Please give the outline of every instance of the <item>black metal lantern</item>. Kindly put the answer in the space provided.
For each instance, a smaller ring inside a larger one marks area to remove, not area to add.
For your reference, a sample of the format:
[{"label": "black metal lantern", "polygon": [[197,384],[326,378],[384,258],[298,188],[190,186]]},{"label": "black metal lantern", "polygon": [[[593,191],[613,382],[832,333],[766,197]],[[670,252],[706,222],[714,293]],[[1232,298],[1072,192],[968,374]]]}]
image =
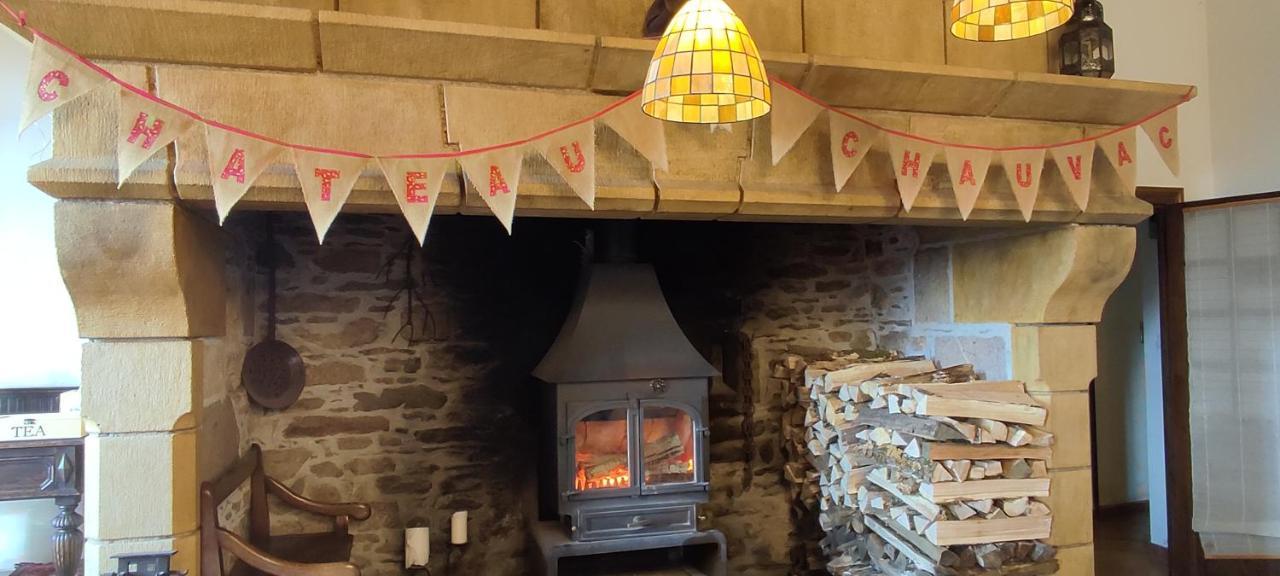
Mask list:
[{"label": "black metal lantern", "polygon": [[1061,62],[1061,74],[1069,75],[1109,78],[1113,76],[1115,71],[1115,59],[1112,28],[1105,23],[1102,3],[1096,0],[1077,0],[1074,14],[1060,40]]},{"label": "black metal lantern", "polygon": [[104,574],[103,576],[186,576],[186,571],[171,571],[170,566],[171,559],[176,552],[172,551],[165,552],[124,554],[113,556],[118,562],[117,572]]}]

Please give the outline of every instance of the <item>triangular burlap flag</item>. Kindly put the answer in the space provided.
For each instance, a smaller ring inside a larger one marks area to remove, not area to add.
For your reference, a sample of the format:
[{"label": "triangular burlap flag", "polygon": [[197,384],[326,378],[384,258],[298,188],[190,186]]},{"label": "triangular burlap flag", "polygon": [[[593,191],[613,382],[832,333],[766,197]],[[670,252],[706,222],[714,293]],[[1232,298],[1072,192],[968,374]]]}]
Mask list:
[{"label": "triangular burlap flag", "polygon": [[1041,179],[1045,158],[1045,150],[1040,148],[1030,149],[1006,150],[1001,153],[1004,170],[1019,207],[1026,222],[1031,221],[1036,200],[1041,184]]},{"label": "triangular burlap flag", "polygon": [[117,143],[118,187],[145,161],[197,125],[190,117],[159,103],[138,95],[126,88],[120,87],[118,99],[118,136]]},{"label": "triangular burlap flag", "polygon": [[1093,161],[1095,144],[1092,140],[1088,140],[1064,146],[1056,147],[1051,149],[1060,173],[1065,181],[1076,204],[1082,212],[1086,210],[1089,200],[1091,186]]},{"label": "triangular burlap flag", "polygon": [[479,154],[463,156],[458,158],[463,170],[479,195],[510,234],[512,227],[524,154],[523,148],[512,147]]},{"label": "triangular burlap flag", "polygon": [[215,204],[220,224],[224,222],[232,208],[244,195],[267,166],[280,160],[286,149],[275,144],[211,126],[206,126],[206,142],[211,181]]},{"label": "triangular burlap flag", "polygon": [[347,200],[354,185],[368,162],[367,158],[331,154],[294,149],[293,154],[295,167],[300,181],[306,205],[316,231],[318,240],[322,244],[329,228]]},{"label": "triangular burlap flag", "polygon": [[1132,195],[1136,194],[1136,177],[1137,173],[1136,152],[1136,129],[1127,129],[1099,139],[1098,144],[1116,171],[1126,192]]},{"label": "triangular burlap flag", "polygon": [[1169,169],[1174,176],[1180,176],[1180,164],[1178,114],[1178,108],[1175,107],[1142,124],[1142,126]]},{"label": "triangular burlap flag", "polygon": [[830,115],[830,139],[835,191],[839,192],[860,165],[872,146],[881,134],[880,130],[832,111]]},{"label": "triangular burlap flag", "polygon": [[888,134],[891,160],[897,184],[905,211],[910,212],[925,180],[937,151],[937,146],[928,142],[907,138],[893,134]]},{"label": "triangular burlap flag", "polygon": [[32,44],[32,52],[22,113],[18,126],[20,134],[38,119],[50,113],[57,108],[110,81],[66,52],[47,42],[37,34]]},{"label": "triangular burlap flag", "polygon": [[378,163],[385,176],[399,206],[420,244],[424,246],[426,233],[437,202],[444,175],[454,167],[455,160],[451,158],[395,159],[379,158]]},{"label": "triangular burlap flag", "polygon": [[946,147],[945,152],[949,172],[958,207],[963,220],[967,220],[975,205],[986,178],[993,154],[991,150],[974,148]]},{"label": "triangular burlap flag", "polygon": [[595,131],[593,122],[585,122],[577,126],[553,134],[539,141],[538,145],[543,156],[570,187],[590,208],[594,209],[595,191],[595,168],[596,160]]},{"label": "triangular burlap flag", "polygon": [[647,158],[656,169],[666,172],[669,168],[665,138],[664,123],[643,113],[638,102],[627,102],[602,117],[601,120],[632,146],[638,152]]},{"label": "triangular burlap flag", "polygon": [[814,121],[823,109],[812,101],[784,87],[773,92],[772,106],[769,119],[770,124],[772,164],[776,166]]}]

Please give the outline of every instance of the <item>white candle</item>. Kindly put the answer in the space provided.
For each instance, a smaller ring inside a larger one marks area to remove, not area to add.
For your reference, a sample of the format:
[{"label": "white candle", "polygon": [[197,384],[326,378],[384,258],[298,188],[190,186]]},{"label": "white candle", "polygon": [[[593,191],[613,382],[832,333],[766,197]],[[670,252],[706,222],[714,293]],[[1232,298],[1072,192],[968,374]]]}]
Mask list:
[{"label": "white candle", "polygon": [[429,560],[430,541],[429,536],[429,528],[425,527],[416,527],[412,528],[407,528],[405,532],[405,569],[416,567],[427,567]]},{"label": "white candle", "polygon": [[451,519],[451,544],[456,545],[463,545],[467,543],[467,531],[468,515],[467,511],[457,511],[452,514]]}]

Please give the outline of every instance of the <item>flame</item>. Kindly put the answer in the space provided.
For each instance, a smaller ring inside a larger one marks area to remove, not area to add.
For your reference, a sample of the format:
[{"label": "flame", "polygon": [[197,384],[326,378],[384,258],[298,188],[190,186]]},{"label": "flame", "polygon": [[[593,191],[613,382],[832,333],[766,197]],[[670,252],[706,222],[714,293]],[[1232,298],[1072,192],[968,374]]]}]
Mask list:
[{"label": "flame", "polygon": [[588,479],[585,466],[580,462],[579,463],[575,479],[575,489],[579,491],[599,489],[626,488],[631,486],[630,472],[626,465],[621,465],[602,475]]}]

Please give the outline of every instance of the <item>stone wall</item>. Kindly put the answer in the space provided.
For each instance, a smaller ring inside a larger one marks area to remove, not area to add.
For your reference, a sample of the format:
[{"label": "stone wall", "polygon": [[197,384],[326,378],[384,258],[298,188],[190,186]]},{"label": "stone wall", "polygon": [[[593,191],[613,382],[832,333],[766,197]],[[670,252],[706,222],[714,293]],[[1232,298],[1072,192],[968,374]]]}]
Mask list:
[{"label": "stone wall", "polygon": [[[320,247],[305,215],[278,215],[280,338],[297,348],[308,364],[308,384],[297,404],[284,411],[266,411],[249,403],[242,388],[230,384],[206,394],[206,421],[219,423],[205,437],[210,465],[231,461],[227,446],[263,445],[269,473],[312,499],[371,502],[373,518],[354,524],[356,562],[371,576],[403,573],[402,528],[419,525],[433,526],[433,570],[443,570],[446,517],[456,509],[472,512],[472,545],[451,561],[458,573],[526,574],[526,523],[537,511],[534,502],[537,414],[525,410],[536,402],[536,383],[527,376],[557,333],[573,295],[584,229],[599,224],[568,220],[525,220],[518,235],[508,238],[490,217],[437,217],[425,250],[418,249],[398,217],[343,215]],[[731,572],[747,576],[792,574],[803,528],[793,526],[783,470],[781,388],[769,378],[769,362],[788,351],[839,351],[897,348],[947,355],[961,326],[918,321],[917,302],[927,301],[938,278],[925,276],[917,230],[907,227],[835,226],[673,222],[647,222],[637,227],[640,259],[654,263],[673,312],[694,344],[724,373],[711,387],[711,496],[703,525],[724,531],[730,543]],[[262,238],[263,215],[246,213],[228,222],[228,334],[206,353],[206,372],[225,384],[237,382],[243,349],[261,338],[265,330],[265,274],[253,261]],[[319,520],[273,507],[273,528],[283,533],[325,528]],[[404,287],[406,261],[418,286],[412,343],[401,332],[410,302]],[[228,525],[242,525],[244,501],[234,498],[221,512]]]}]

